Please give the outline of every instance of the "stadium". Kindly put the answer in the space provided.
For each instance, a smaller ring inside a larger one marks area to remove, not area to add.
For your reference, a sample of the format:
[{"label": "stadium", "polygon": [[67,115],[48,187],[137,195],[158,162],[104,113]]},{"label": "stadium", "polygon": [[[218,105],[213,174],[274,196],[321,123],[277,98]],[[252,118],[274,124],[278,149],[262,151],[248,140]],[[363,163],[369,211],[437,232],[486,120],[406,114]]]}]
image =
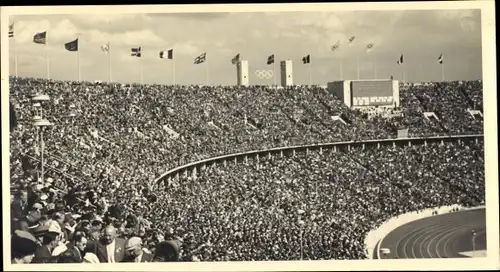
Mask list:
[{"label": "stadium", "polygon": [[[108,83],[74,82],[27,78],[10,78],[10,99],[18,124],[11,132],[11,180],[13,196],[13,230],[25,229],[42,238],[54,220],[61,223],[66,241],[71,241],[70,230],[87,233],[89,245],[99,232],[99,226],[114,225],[122,239],[140,236],[145,250],[154,254],[156,247],[164,241],[183,241],[178,250],[180,261],[363,259],[369,257],[364,240],[367,233],[392,217],[408,212],[455,204],[465,207],[484,205],[484,145],[482,133],[483,121],[480,115],[470,114],[471,110],[482,112],[482,81],[450,82],[401,86],[399,108],[369,107],[365,109],[352,109],[325,88],[312,86],[290,86],[278,89],[268,86],[193,86],[127,85]],[[42,117],[61,126],[35,128],[32,124]],[[30,208],[27,220],[18,204],[26,199],[28,207],[39,206],[40,210]],[[407,128],[408,137],[398,137],[398,129]],[[44,176],[40,177],[43,143]],[[440,118],[427,118],[423,112],[431,112]],[[24,219],[24,228],[18,224]]]},{"label": "stadium", "polygon": [[[165,262],[287,261],[481,257],[486,252],[484,121],[483,114],[483,80],[476,67],[481,46],[477,31],[468,35],[455,34],[457,48],[475,51],[469,55],[446,50],[451,70],[445,74],[443,52],[418,44],[418,50],[411,50],[417,43],[405,36],[404,19],[442,18],[440,11],[416,14],[391,11],[396,21],[385,22],[385,14],[375,18],[396,28],[385,39],[369,34],[373,21],[357,27],[363,35],[355,36],[345,29],[341,35],[329,35],[319,16],[331,24],[349,19],[337,14],[288,15],[260,13],[196,14],[145,14],[108,17],[72,15],[15,18],[22,31],[14,33],[14,23],[10,25],[9,36],[13,42],[8,84],[10,109],[10,239],[11,264]],[[218,29],[226,36],[204,38],[207,28]],[[358,19],[369,18],[372,12],[355,13]],[[181,34],[165,26],[183,25]],[[437,36],[450,34],[450,29],[441,29]],[[183,45],[181,35],[188,35],[189,42]],[[417,69],[419,59],[428,69]],[[293,20],[305,28],[289,26]],[[265,44],[280,43],[279,50]],[[122,24],[114,30],[113,20]],[[46,18],[50,23],[37,25]],[[256,28],[262,23],[267,31]],[[461,27],[450,19],[452,27]],[[457,65],[462,61],[471,67]],[[251,23],[254,30],[244,28]]]}]

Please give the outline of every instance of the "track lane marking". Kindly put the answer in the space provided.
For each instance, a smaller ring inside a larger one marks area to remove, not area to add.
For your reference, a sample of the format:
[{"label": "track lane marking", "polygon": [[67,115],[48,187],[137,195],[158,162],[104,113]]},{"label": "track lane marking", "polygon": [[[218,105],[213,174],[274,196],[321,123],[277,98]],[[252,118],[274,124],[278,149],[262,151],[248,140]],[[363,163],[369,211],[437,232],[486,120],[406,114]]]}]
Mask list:
[{"label": "track lane marking", "polygon": [[[421,228],[422,232],[418,234],[419,235],[415,237],[410,246],[411,254],[413,258],[417,259],[417,255],[415,253],[415,249],[418,244],[418,242],[423,236],[425,239],[425,235],[427,235],[436,231],[441,229],[446,228],[446,229],[453,225],[453,223],[451,220],[446,222],[444,225],[440,224],[435,224],[429,227],[429,226],[426,227],[424,226]],[[444,221],[442,221],[438,223],[444,223]],[[406,247],[405,250],[406,252]]]}]

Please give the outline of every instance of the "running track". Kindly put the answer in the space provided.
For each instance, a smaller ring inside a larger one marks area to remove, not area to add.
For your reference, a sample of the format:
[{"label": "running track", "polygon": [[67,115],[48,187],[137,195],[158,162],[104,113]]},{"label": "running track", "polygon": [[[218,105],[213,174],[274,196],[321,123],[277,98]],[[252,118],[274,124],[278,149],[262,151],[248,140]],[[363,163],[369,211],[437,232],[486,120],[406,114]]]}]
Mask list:
[{"label": "running track", "polygon": [[473,250],[472,239],[472,230],[476,231],[475,246],[475,250],[486,250],[486,229],[485,208],[481,209],[471,210],[444,214],[422,219],[402,225],[391,232],[382,240],[381,248],[386,248],[390,249],[390,253],[380,258],[387,259],[429,258],[467,258],[459,253]]}]

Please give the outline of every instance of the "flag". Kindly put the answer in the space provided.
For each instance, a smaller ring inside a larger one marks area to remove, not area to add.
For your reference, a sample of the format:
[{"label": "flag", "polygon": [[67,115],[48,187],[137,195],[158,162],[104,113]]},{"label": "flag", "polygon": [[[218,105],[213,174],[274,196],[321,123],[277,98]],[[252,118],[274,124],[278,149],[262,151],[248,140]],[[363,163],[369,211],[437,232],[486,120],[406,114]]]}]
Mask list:
[{"label": "flag", "polygon": [[233,65],[237,64],[240,60],[240,55],[239,53],[234,57],[233,57],[232,61],[231,61]]},{"label": "flag", "polygon": [[141,47],[137,47],[139,48],[131,48],[131,56],[140,57],[141,57]]},{"label": "flag", "polygon": [[308,55],[302,58],[303,64],[309,64],[310,62],[310,55]]},{"label": "flag", "polygon": [[371,43],[367,45],[366,50],[367,48],[367,53],[369,53],[373,48],[374,44],[372,43]]},{"label": "flag", "polygon": [[173,49],[169,49],[171,50],[164,51],[160,51],[159,56],[160,58],[164,58],[173,59]]},{"label": "flag", "polygon": [[331,50],[334,51],[338,50],[340,46],[340,40],[338,40],[337,43],[331,46]]},{"label": "flag", "polygon": [[403,55],[402,53],[398,61],[397,60],[397,64],[399,64],[399,65],[403,64]]},{"label": "flag", "polygon": [[350,47],[352,43],[355,39],[355,36],[353,36],[348,39],[348,41]]},{"label": "flag", "polygon": [[443,62],[443,54],[441,54],[438,59],[438,61],[441,65]]},{"label": "flag", "polygon": [[39,44],[46,44],[46,31],[43,32],[37,33],[36,33],[33,38],[33,42]]},{"label": "flag", "polygon": [[78,51],[78,39],[75,40],[67,43],[65,43],[65,48],[66,50],[74,52],[74,51]]},{"label": "flag", "polygon": [[267,65],[273,64],[274,62],[274,54],[273,54],[269,56],[267,60]]},{"label": "flag", "polygon": [[14,37],[14,23],[10,24],[12,25],[9,25],[9,37]]},{"label": "flag", "polygon": [[203,53],[199,56],[195,58],[194,63],[195,64],[200,64],[205,62],[206,58],[206,53],[207,52]]},{"label": "flag", "polygon": [[101,49],[104,53],[108,53],[109,49],[109,44],[110,43],[101,45]]}]

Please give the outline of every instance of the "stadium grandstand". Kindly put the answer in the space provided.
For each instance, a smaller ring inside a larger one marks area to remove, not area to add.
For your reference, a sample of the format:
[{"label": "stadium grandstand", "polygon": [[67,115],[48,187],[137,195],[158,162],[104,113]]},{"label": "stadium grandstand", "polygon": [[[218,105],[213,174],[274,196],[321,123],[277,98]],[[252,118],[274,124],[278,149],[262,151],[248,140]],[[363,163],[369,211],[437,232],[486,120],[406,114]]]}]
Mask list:
[{"label": "stadium grandstand", "polygon": [[[403,213],[439,206],[458,204],[465,208],[484,204],[485,196],[482,81],[455,81],[400,85],[398,107],[349,107],[326,88],[317,86],[209,86],[153,85],[63,81],[32,78],[10,77],[10,99],[14,115],[10,138],[12,263],[20,263],[188,261],[347,260],[369,258],[364,236],[388,219]],[[126,251],[110,257],[100,245],[112,242]]]}]

